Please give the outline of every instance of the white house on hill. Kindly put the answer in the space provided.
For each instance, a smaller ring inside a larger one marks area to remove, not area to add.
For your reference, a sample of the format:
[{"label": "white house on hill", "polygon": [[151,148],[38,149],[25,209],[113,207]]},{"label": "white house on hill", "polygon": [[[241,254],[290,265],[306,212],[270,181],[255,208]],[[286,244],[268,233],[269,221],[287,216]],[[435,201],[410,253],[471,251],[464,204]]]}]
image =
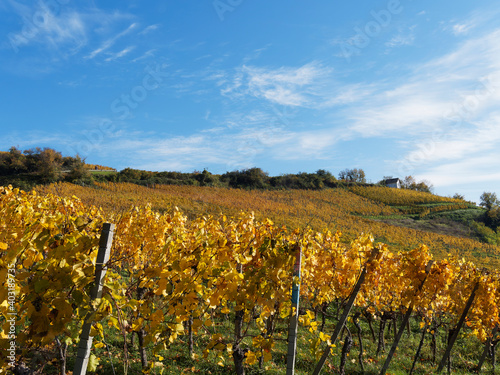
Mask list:
[{"label": "white house on hill", "polygon": [[385,182],[387,187],[395,188],[400,189],[401,187],[401,180],[398,178],[393,178],[391,179],[387,179]]}]

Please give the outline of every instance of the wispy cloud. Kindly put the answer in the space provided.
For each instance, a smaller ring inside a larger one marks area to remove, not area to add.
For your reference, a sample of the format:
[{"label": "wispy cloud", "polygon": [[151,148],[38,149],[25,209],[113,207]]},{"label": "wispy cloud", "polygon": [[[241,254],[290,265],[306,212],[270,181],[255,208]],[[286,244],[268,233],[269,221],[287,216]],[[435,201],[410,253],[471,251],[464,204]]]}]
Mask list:
[{"label": "wispy cloud", "polygon": [[[207,72],[205,79],[215,82],[222,95],[243,106],[253,101],[257,105],[280,105],[296,109],[299,117],[309,110],[313,110],[319,126],[300,130],[296,122],[280,129],[286,129],[286,142],[280,144],[279,150],[265,152],[276,159],[290,159],[304,157],[320,160],[338,145],[347,140],[378,138],[391,138],[398,149],[398,158],[393,161],[395,165],[405,158],[413,161],[423,150],[428,154],[411,167],[422,170],[436,163],[449,162],[451,158],[464,160],[471,155],[471,150],[478,150],[478,158],[482,152],[491,151],[500,143],[489,123],[500,130],[500,123],[492,117],[484,118],[493,114],[500,97],[500,30],[498,29],[473,38],[469,37],[446,53],[413,66],[405,71],[404,75],[367,82],[363,81],[342,83],[342,75],[317,60],[305,65],[274,68],[251,65],[241,65],[232,72],[225,70]],[[396,35],[386,46],[392,47],[413,44],[415,27],[411,27],[408,32]],[[446,134],[429,152],[428,141],[436,134]],[[457,110],[463,122],[460,129],[453,118]],[[226,119],[225,124],[237,124],[241,121]],[[260,124],[265,124],[265,120],[260,119]]]},{"label": "wispy cloud", "polygon": [[17,48],[33,44],[40,44],[56,50],[63,48],[67,50],[75,51],[82,47],[87,42],[87,32],[85,23],[81,14],[69,8],[60,7],[56,13],[43,2],[39,2],[35,7],[30,7],[15,1],[10,1],[9,3],[14,11],[23,19],[23,27],[21,31],[9,33],[9,38],[13,47]]},{"label": "wispy cloud", "polygon": [[94,50],[85,58],[89,59],[93,59],[98,55],[109,49],[111,47],[121,38],[128,34],[133,30],[137,28],[137,23],[132,23],[132,24],[127,27],[127,28],[111,38],[107,39],[100,47]]},{"label": "wispy cloud", "polygon": [[[254,167],[258,159],[264,156],[276,160],[301,160],[305,158],[325,159],[330,155],[327,151],[336,141],[333,135],[325,132],[293,131],[278,127],[274,128],[263,125],[252,127],[239,126],[235,128],[220,127],[198,132],[187,136],[163,136],[137,133],[132,136],[127,134],[106,144],[105,150],[110,156],[120,154],[134,155],[132,167],[141,169],[154,170],[187,170],[210,165],[219,165],[225,170],[233,170]],[[151,154],[156,155],[153,161]]]},{"label": "wispy cloud", "polygon": [[327,109],[331,107],[339,107],[351,105],[373,97],[374,94],[377,93],[380,88],[377,84],[365,83],[357,83],[341,84],[337,83],[331,84],[329,89],[324,94],[324,102],[318,105],[319,108]]},{"label": "wispy cloud", "polygon": [[486,26],[490,26],[490,24],[496,25],[497,23],[498,15],[500,11],[497,7],[486,10],[475,10],[466,18],[459,20],[454,19],[449,22],[444,23],[444,30],[449,32],[456,36],[465,36],[469,35],[474,31],[480,30]]},{"label": "wispy cloud", "polygon": [[408,160],[418,160],[422,163],[429,164],[434,164],[438,162],[463,159],[486,152],[495,151],[500,143],[500,114],[495,114],[488,117],[486,121],[479,121],[466,129],[460,129],[456,131],[452,129],[448,129],[447,133],[440,134],[436,136],[432,143],[420,141],[415,146],[415,150],[408,153]]},{"label": "wispy cloud", "polygon": [[132,62],[136,62],[139,61],[152,57],[154,57],[156,52],[157,52],[157,49],[151,49],[147,51],[140,56],[138,57],[133,59]]},{"label": "wispy cloud", "polygon": [[452,27],[452,31],[454,35],[456,35],[467,34],[471,29],[475,27],[475,25],[473,22],[469,22],[467,23],[463,23],[459,24],[459,23],[453,25]]},{"label": "wispy cloud", "polygon": [[[452,51],[416,68],[409,79],[414,84],[394,88],[392,92],[397,94],[393,102],[381,103],[375,108],[369,106],[364,110],[365,114],[353,130],[364,130],[369,132],[370,126],[378,131],[373,133],[380,135],[391,135],[407,140],[402,148],[405,151],[397,162],[399,170],[404,170],[410,174],[419,171],[438,186],[455,182],[465,183],[472,178],[470,174],[457,172],[461,169],[469,171],[471,158],[477,162],[487,155],[497,161],[500,156],[497,150],[500,143],[500,115],[497,104],[500,99],[500,48],[497,42],[500,35],[500,28],[478,37],[468,39]],[[478,181],[482,179],[491,181],[490,171],[478,165],[472,176]]]},{"label": "wispy cloud", "polygon": [[[351,119],[355,121],[351,129],[361,133],[376,136],[390,133],[394,135],[394,131],[410,132],[414,134],[424,134],[431,129],[442,126],[447,126],[447,114],[455,108],[463,104],[464,99],[471,95],[477,90],[481,88],[481,80],[488,76],[493,80],[490,84],[495,84],[495,77],[500,71],[500,47],[497,42],[500,35],[500,29],[478,38],[468,40],[452,52],[416,67],[412,73],[404,77],[406,82],[380,82],[371,86],[377,87],[375,96],[352,111]],[[476,110],[490,110],[493,97],[483,99]]]},{"label": "wispy cloud", "polygon": [[313,98],[321,97],[323,78],[327,77],[331,69],[323,67],[315,61],[297,68],[293,67],[270,68],[266,68],[244,65],[236,71],[234,76],[229,83],[222,88],[221,94],[235,98],[247,95],[266,100],[276,104],[301,107],[306,107],[311,105],[317,101]]},{"label": "wispy cloud", "polygon": [[[286,142],[280,144],[279,151],[266,151],[277,159],[289,159],[304,157],[320,160],[338,144],[344,141],[365,138],[392,138],[399,149],[401,157],[393,162],[398,163],[403,159],[419,161],[412,168],[430,173],[429,166],[453,160],[465,162],[471,156],[479,158],[486,152],[495,153],[499,143],[500,116],[493,115],[500,97],[500,30],[496,29],[477,37],[467,39],[447,53],[425,62],[416,65],[403,76],[375,81],[343,84],[331,69],[316,61],[299,67],[270,68],[242,65],[232,75],[222,71],[211,75],[213,81],[221,83],[221,94],[240,103],[252,99],[265,103],[283,105],[302,111],[315,108],[317,118],[323,118],[322,125],[305,130],[287,126]],[[409,38],[395,37],[388,46],[404,45],[414,40],[412,28]],[[429,142],[435,134],[446,134],[440,137],[429,149]],[[458,129],[455,118],[458,114],[462,123]],[[336,110],[332,117],[327,114],[334,106]]]},{"label": "wispy cloud", "polygon": [[105,59],[106,62],[110,62],[120,58],[128,54],[136,48],[135,46],[130,46],[116,53],[112,54],[111,55],[111,56]]},{"label": "wispy cloud", "polygon": [[484,186],[484,190],[488,190],[489,185],[497,187],[500,180],[500,172],[498,169],[498,161],[500,157],[500,152],[487,152],[454,161],[442,163],[432,166],[417,177],[432,181],[435,186],[444,187],[453,187],[458,189],[461,185],[466,186],[472,183],[476,184],[480,183]]},{"label": "wispy cloud", "polygon": [[[109,12],[94,6],[78,7],[71,2],[60,2],[52,4],[48,2],[35,2],[33,6],[29,6],[19,1],[11,0],[3,4],[4,10],[20,17],[21,21],[21,26],[18,31],[9,32],[5,43],[0,47],[7,48],[12,47],[16,53],[10,56],[14,61],[9,65],[16,73],[31,77],[37,77],[48,74],[58,69],[63,63],[67,63],[70,58],[91,60],[101,55],[108,63],[130,54],[136,47],[130,45],[138,41],[128,41],[128,45],[120,46],[118,51],[111,51],[120,39],[134,32],[140,26],[135,22],[136,16],[118,11]],[[118,28],[123,26],[126,21],[126,26],[120,30]],[[147,51],[142,58],[148,57]]]},{"label": "wispy cloud", "polygon": [[79,78],[74,80],[66,80],[58,82],[59,85],[69,87],[75,88],[80,86],[84,83],[87,78],[87,75],[84,75]]},{"label": "wispy cloud", "polygon": [[158,29],[159,29],[160,25],[158,24],[152,24],[154,25],[150,25],[145,28],[140,32],[139,31],[139,35],[145,35],[149,33]]},{"label": "wispy cloud", "polygon": [[[406,96],[389,98],[390,92],[383,92],[378,94],[379,97],[369,101],[361,108],[357,110],[350,109],[346,116],[351,122],[349,129],[362,137],[397,136],[403,134],[417,134],[428,131],[436,126],[435,120],[441,117],[443,113],[443,103],[440,101],[436,102],[434,99],[438,97],[437,93],[427,93],[419,92],[417,88],[417,91],[407,92]],[[352,137],[357,137],[354,133]]]},{"label": "wispy cloud", "polygon": [[271,47],[271,44],[269,44],[262,48],[256,49],[248,54],[247,55],[244,59],[243,62],[244,64],[248,64],[249,62],[253,60],[257,60],[261,55],[261,54],[267,50]]},{"label": "wispy cloud", "polygon": [[408,45],[412,45],[415,39],[415,35],[412,29],[409,34],[405,34],[401,33],[394,36],[388,41],[385,44],[387,47],[392,48]]},{"label": "wispy cloud", "polygon": [[22,132],[14,131],[0,140],[0,149],[7,150],[13,146],[18,147],[22,150],[24,150],[36,147],[53,147],[54,144],[64,145],[68,140],[67,135],[61,134],[56,134],[42,130],[36,130],[34,131]]}]

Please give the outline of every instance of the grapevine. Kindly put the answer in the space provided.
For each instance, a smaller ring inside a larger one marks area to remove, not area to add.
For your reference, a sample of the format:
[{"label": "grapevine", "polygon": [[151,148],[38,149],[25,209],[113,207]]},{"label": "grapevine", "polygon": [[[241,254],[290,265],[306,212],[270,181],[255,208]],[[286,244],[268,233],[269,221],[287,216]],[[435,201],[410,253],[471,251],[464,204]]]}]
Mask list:
[{"label": "grapevine", "polygon": [[[16,299],[14,305],[8,305],[7,286],[0,290],[3,332],[9,332],[9,312],[16,311],[16,364],[27,359],[37,350],[51,351],[55,346],[70,345],[78,341],[79,330],[86,315],[92,314],[95,347],[104,347],[104,326],[123,334],[139,334],[140,346],[150,348],[154,356],[142,362],[145,370],[165,366],[160,353],[187,334],[188,326],[194,336],[209,335],[203,353],[206,359],[227,367],[231,361],[249,366],[272,361],[279,334],[272,328],[277,320],[286,320],[290,314],[290,292],[294,280],[292,272],[296,247],[302,248],[301,304],[305,307],[299,321],[316,336],[310,343],[311,352],[317,357],[330,338],[321,328],[315,313],[323,307],[348,298],[363,267],[367,267],[366,279],[355,302],[356,308],[374,316],[405,311],[411,304],[425,327],[435,320],[445,318],[450,325],[455,324],[474,285],[478,283],[476,300],[467,321],[471,333],[484,342],[500,322],[500,274],[496,271],[485,272],[467,260],[451,257],[434,261],[427,277],[425,270],[432,256],[427,246],[419,246],[409,251],[392,252],[387,245],[375,242],[371,234],[363,233],[351,241],[343,241],[341,232],[317,231],[307,228],[292,231],[267,219],[258,220],[254,214],[241,212],[233,217],[206,214],[190,219],[179,210],[161,214],[150,206],[136,207],[109,214],[93,206],[84,205],[77,197],[63,198],[52,194],[42,195],[5,187],[0,187],[0,278],[6,284],[8,270],[13,264],[16,271]],[[91,289],[100,229],[105,221],[116,222],[116,231],[101,299],[91,303],[89,295]],[[2,340],[1,369],[8,368],[7,348],[8,340]],[[232,316],[233,332],[231,336],[217,321]],[[375,248],[379,251],[374,261],[366,262]],[[250,333],[254,325],[259,334]]]}]

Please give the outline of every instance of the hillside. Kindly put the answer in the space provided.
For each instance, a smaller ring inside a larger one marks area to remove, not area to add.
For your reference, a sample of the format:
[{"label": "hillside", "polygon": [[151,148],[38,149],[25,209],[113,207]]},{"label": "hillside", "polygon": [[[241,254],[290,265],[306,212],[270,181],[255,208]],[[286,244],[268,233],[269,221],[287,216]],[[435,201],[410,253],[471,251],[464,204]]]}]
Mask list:
[{"label": "hillside", "polygon": [[192,218],[200,214],[223,214],[234,217],[241,211],[254,211],[258,219],[269,218],[277,224],[295,228],[303,228],[307,226],[318,230],[326,228],[343,233],[343,238],[347,241],[363,232],[372,234],[376,241],[386,243],[399,250],[406,251],[425,243],[438,260],[449,255],[466,258],[481,266],[492,267],[500,265],[500,247],[486,244],[474,238],[475,234],[466,226],[467,218],[462,224],[457,217],[459,213],[466,213],[465,217],[481,214],[482,210],[466,202],[450,198],[440,197],[430,194],[378,187],[333,188],[318,190],[253,190],[192,186],[158,185],[148,187],[127,183],[97,183],[87,187],[66,183],[58,183],[36,188],[38,192],[67,196],[75,195],[85,203],[102,207],[105,212],[119,215],[133,205],[142,206],[151,205],[153,209],[162,212],[173,211],[176,207]]},{"label": "hillside", "polygon": [[271,177],[259,168],[228,172],[218,175],[206,171],[189,173],[144,171],[127,168],[118,172],[110,167],[88,164],[79,157],[64,156],[57,150],[36,148],[22,151],[12,147],[9,151],[0,153],[0,185],[11,185],[27,190],[35,188],[41,192],[52,192],[62,196],[76,195],[86,203],[94,205],[116,214],[125,211],[132,205],[144,206],[149,204],[159,212],[172,211],[176,206],[191,218],[203,214],[223,214],[235,216],[241,211],[254,211],[259,219],[270,218],[278,224],[294,228],[310,227],[319,230],[327,227],[344,233],[346,240],[354,238],[361,232],[373,234],[377,241],[383,242],[402,250],[409,250],[423,243],[429,246],[437,257],[443,257],[450,254],[474,259],[478,264],[490,265],[496,262],[500,243],[500,213],[493,199],[495,209],[487,211],[461,199],[441,197],[429,193],[431,186],[418,182],[408,175],[403,182],[408,189],[394,189],[366,183],[363,170],[345,170],[340,172],[338,181],[329,171],[319,170],[314,173],[287,174]]},{"label": "hillside", "polygon": [[[316,210],[320,221],[325,218],[325,208],[329,208],[333,228],[348,224],[348,230],[371,220],[361,217],[366,214],[394,217],[398,209],[369,200],[344,189],[325,189],[320,192],[292,191],[277,192],[206,188],[188,188],[161,186],[151,190],[129,184],[107,184],[86,188],[65,183],[51,186],[52,191],[59,194],[77,193],[96,202],[106,203],[104,210],[86,206],[75,196],[65,197],[0,187],[0,213],[2,228],[0,270],[15,269],[15,282],[8,282],[4,292],[17,289],[18,300],[2,304],[2,314],[6,316],[14,310],[17,336],[16,345],[25,349],[20,354],[19,361],[52,374],[63,368],[77,368],[77,342],[83,322],[93,321],[86,329],[94,333],[91,374],[112,373],[122,374],[159,373],[179,374],[189,373],[235,374],[234,368],[248,368],[248,374],[281,374],[286,366],[289,323],[298,318],[296,374],[311,374],[324,349],[332,354],[326,366],[335,373],[352,345],[348,374],[378,374],[387,353],[380,349],[386,341],[391,342],[400,318],[410,312],[407,328],[391,366],[391,374],[406,374],[412,363],[417,365],[417,373],[433,373],[448,341],[449,333],[464,310],[465,301],[476,295],[474,308],[466,308],[468,319],[453,350],[453,374],[470,374],[477,365],[487,337],[493,337],[500,321],[498,307],[500,274],[495,270],[489,272],[459,257],[434,258],[426,245],[408,251],[398,251],[398,246],[375,245],[372,236],[357,232],[355,239],[326,230],[286,229],[267,220],[258,221],[253,214],[239,214],[237,218],[207,215],[208,210],[236,211],[241,206],[258,207],[281,220],[298,218]],[[124,207],[150,201],[155,205],[192,205],[191,219],[179,212],[161,214],[149,208]],[[95,268],[103,286],[102,298],[94,301],[92,284]],[[348,297],[355,304],[347,321],[339,316]],[[422,353],[415,355],[415,349],[425,336],[437,344],[424,345]],[[97,264],[106,251],[106,275],[102,277]],[[346,323],[346,335],[329,334],[334,327],[342,327]],[[42,349],[46,355],[39,362],[32,361]],[[294,265],[301,270],[299,291]],[[331,339],[338,346],[327,349],[324,344]],[[293,319],[293,302],[299,307]],[[0,362],[3,366],[7,361],[5,353]],[[233,356],[238,350],[246,355]],[[289,206],[289,214],[280,212]],[[367,277],[362,283],[360,272]]]}]

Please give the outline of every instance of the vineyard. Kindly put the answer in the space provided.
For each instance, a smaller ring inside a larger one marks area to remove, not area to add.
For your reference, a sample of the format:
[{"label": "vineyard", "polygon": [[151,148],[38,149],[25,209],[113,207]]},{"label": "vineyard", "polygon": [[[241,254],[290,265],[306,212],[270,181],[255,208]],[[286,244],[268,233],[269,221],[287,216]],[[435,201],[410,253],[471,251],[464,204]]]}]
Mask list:
[{"label": "vineyard", "polygon": [[463,203],[462,200],[438,196],[423,192],[405,189],[390,189],[380,186],[370,186],[368,187],[356,186],[350,188],[351,191],[361,196],[374,200],[382,202],[388,205],[405,206],[411,206],[419,204],[442,203]]},{"label": "vineyard", "polygon": [[370,186],[368,187],[356,186],[350,188],[350,191],[360,196],[383,203],[393,208],[397,209],[403,214],[417,214],[421,218],[431,213],[436,212],[458,210],[470,208],[474,208],[476,205],[458,199],[442,197],[419,191],[404,189],[390,189],[380,186]]},{"label": "vineyard", "polygon": [[[428,246],[436,259],[443,259],[450,256],[463,257],[481,266],[494,268],[500,266],[500,248],[468,237],[462,237],[413,229],[389,224],[384,219],[405,217],[406,212],[397,207],[405,206],[420,212],[424,209],[443,212],[465,202],[421,192],[374,187],[360,188],[356,193],[343,189],[303,190],[250,190],[189,186],[161,185],[147,187],[126,183],[98,183],[91,187],[84,187],[67,183],[59,183],[37,188],[41,194],[51,193],[62,197],[76,195],[86,204],[101,207],[105,213],[118,215],[129,210],[131,206],[145,207],[149,203],[154,211],[172,214],[177,206],[190,220],[206,213],[217,217],[222,214],[236,218],[241,211],[254,212],[258,220],[270,219],[279,226],[284,225],[291,229],[309,227],[318,231],[328,228],[342,233],[342,241],[348,242],[354,239],[361,233],[371,233],[376,241],[388,244],[396,251],[407,251],[424,244]],[[414,207],[417,203],[424,206]]]},{"label": "vineyard", "polygon": [[[358,215],[392,215],[390,208],[345,191],[286,193],[235,191],[236,197],[228,197],[230,190],[202,190],[168,187],[140,190],[144,195],[131,195],[126,191],[140,188],[131,186],[103,185],[98,189],[73,188],[68,185],[49,186],[61,196],[0,187],[0,242],[1,306],[3,333],[0,373],[5,373],[12,364],[67,373],[83,322],[92,322],[91,334],[94,344],[88,372],[133,374],[138,360],[142,370],[151,373],[235,373],[283,373],[288,320],[294,313],[291,303],[292,285],[300,282],[292,273],[298,250],[302,255],[299,314],[298,373],[311,373],[323,352],[331,354],[323,372],[376,373],[380,371],[388,327],[395,331],[400,318],[411,309],[413,326],[406,339],[430,337],[433,355],[418,355],[416,348],[401,373],[408,373],[414,364],[416,373],[435,372],[449,333],[457,326],[469,299],[473,302],[459,337],[471,345],[466,358],[451,356],[462,373],[472,372],[485,348],[494,347],[500,322],[500,273],[480,268],[461,257],[443,257],[431,263],[432,256],[427,246],[419,245],[407,251],[391,251],[390,247],[373,239],[369,233],[370,223]],[[356,225],[348,235],[326,229],[310,229],[304,224],[294,231],[269,219],[238,211],[250,202],[263,208],[258,215],[285,215],[300,224],[301,211],[294,212],[301,202],[307,205],[302,210],[339,206],[338,212],[321,213],[314,225],[322,224],[328,218],[332,228],[348,228],[349,223]],[[91,300],[100,232],[105,222],[115,222],[116,226],[101,299]],[[362,273],[367,275],[354,301],[353,312],[334,348],[330,333]],[[176,209],[197,201],[204,214]],[[166,190],[180,189],[175,197],[164,203]],[[105,209],[81,201],[73,194],[101,204]],[[118,193],[106,204],[106,194],[113,189]],[[349,221],[341,221],[343,210],[351,212]],[[111,352],[120,359],[117,368],[113,367]],[[376,338],[374,326],[380,329]]]}]

